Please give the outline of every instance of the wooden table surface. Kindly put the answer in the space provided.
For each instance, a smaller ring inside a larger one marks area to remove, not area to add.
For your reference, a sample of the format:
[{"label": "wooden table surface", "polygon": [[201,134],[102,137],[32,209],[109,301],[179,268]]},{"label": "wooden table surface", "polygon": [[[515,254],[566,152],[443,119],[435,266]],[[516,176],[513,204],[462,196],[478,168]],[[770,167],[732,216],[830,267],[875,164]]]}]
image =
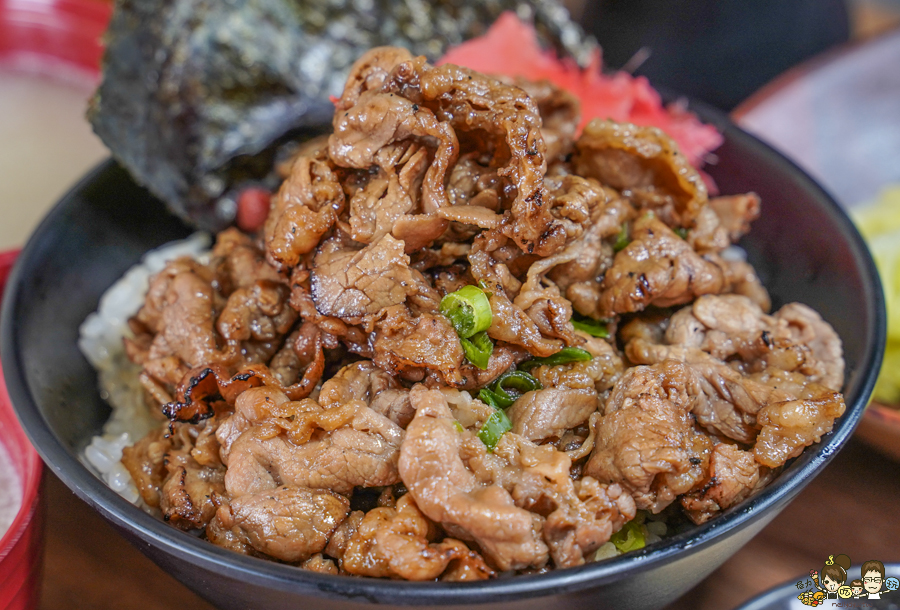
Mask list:
[{"label": "wooden table surface", "polygon": [[[856,564],[874,558],[886,563],[900,560],[900,464],[881,456],[857,440],[852,440],[820,475],[772,523],[713,574],[674,604],[668,610],[729,610],[772,586],[791,580],[813,569],[821,569],[828,554],[848,554]],[[41,610],[70,610],[74,607],[95,610],[204,610],[213,608],[160,569],[127,542],[95,512],[71,493],[57,478],[47,472],[44,490],[47,510],[45,555]]]}]

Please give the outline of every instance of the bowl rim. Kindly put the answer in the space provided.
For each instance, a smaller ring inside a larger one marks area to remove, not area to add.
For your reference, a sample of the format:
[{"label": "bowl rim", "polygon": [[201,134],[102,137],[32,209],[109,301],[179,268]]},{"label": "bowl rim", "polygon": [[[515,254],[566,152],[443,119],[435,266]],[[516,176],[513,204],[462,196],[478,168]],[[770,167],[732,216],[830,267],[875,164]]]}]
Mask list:
[{"label": "bowl rim", "polygon": [[871,323],[864,341],[867,350],[857,368],[862,373],[857,393],[831,433],[815,446],[806,451],[762,491],[714,519],[640,550],[601,562],[539,574],[461,583],[400,581],[321,574],[233,553],[170,527],[127,502],[109,488],[62,445],[47,426],[28,389],[14,329],[14,315],[20,287],[29,270],[31,260],[45,245],[37,238],[73,199],[73,194],[90,185],[98,176],[117,167],[112,159],[101,163],[76,184],[44,219],[22,251],[10,277],[6,299],[0,317],[0,351],[10,396],[25,430],[51,470],[79,496],[117,526],[170,554],[210,571],[245,582],[294,593],[361,602],[439,605],[513,601],[535,597],[582,591],[638,575],[677,559],[685,550],[706,548],[727,534],[776,515],[767,509],[783,507],[804,488],[850,437],[859,422],[874,387],[885,347],[886,317],[884,297],[875,264],[863,240],[847,214],[826,191],[793,162],[761,140],[739,128],[722,112],[691,100],[690,107],[703,120],[717,127],[727,141],[734,140],[774,159],[797,181],[815,194],[848,238],[848,245],[860,258]]}]

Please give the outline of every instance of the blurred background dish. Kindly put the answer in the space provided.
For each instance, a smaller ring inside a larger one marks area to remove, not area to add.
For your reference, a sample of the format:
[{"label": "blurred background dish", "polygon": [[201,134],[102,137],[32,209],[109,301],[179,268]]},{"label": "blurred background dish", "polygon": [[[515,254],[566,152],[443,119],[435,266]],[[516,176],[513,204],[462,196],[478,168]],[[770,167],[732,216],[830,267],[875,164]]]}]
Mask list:
[{"label": "blurred background dish", "polygon": [[729,110],[777,75],[808,58],[848,40],[851,32],[851,22],[848,3],[843,0],[757,0],[753,2],[738,0],[595,0],[584,2],[582,21],[603,45],[605,61],[613,67],[627,66],[657,84],[724,109]]},{"label": "blurred background dish", "polygon": [[773,145],[801,165],[845,206],[852,207],[874,200],[885,186],[900,183],[900,41],[900,31],[893,31],[870,41],[833,51],[793,69],[762,89],[735,110],[734,115],[744,128]]},{"label": "blurred background dish", "polygon": [[[764,88],[735,110],[734,115],[742,126],[789,156],[812,175],[861,221],[860,227],[870,244],[882,275],[889,315],[889,345],[875,398],[856,434],[887,455],[900,460],[900,388],[896,383],[900,370],[900,228],[900,199],[895,192],[900,184],[900,30],[893,30],[867,42],[830,52],[788,72]],[[886,406],[878,400],[895,404]]]}]

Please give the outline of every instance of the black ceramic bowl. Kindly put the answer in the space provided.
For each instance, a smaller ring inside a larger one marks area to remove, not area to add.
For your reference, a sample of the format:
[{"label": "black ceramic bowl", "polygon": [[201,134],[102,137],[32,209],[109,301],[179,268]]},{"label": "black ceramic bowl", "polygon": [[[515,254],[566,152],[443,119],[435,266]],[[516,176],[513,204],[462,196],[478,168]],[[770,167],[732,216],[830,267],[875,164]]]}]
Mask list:
[{"label": "black ceramic bowl", "polygon": [[743,244],[777,305],[796,300],[813,306],[833,325],[843,340],[847,367],[845,393],[848,409],[830,434],[791,463],[773,483],[755,497],[694,530],[610,561],[542,574],[473,583],[417,583],[324,575],[234,554],[167,526],[121,499],[79,462],[77,455],[100,429],[110,410],[96,391],[96,375],[76,347],[79,323],[97,307],[99,295],[148,249],[190,232],[111,161],[99,166],[60,201],[27,244],[10,279],[2,316],[2,362],[11,397],[26,431],[52,471],[83,499],[95,507],[155,562],[204,598],[225,609],[295,609],[307,604],[317,608],[359,608],[366,604],[510,608],[659,608],[680,596],[726,560],[776,516],[827,463],[851,435],[868,400],[882,356],[885,332],[884,303],[875,268],[861,237],[836,203],[796,166],[713,111],[701,111],[703,118],[718,125],[725,135],[725,144],[717,152],[718,164],[709,169],[724,194],[754,190],[762,196],[763,214]]}]

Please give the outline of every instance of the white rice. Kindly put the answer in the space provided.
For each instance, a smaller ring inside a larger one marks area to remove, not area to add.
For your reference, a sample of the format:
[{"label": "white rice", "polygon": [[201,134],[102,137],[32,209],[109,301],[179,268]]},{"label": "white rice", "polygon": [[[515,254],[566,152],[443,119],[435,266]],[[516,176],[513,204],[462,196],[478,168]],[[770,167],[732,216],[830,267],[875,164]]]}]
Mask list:
[{"label": "white rice", "polygon": [[720,253],[722,259],[729,262],[746,262],[748,257],[746,250],[739,246],[732,244]]},{"label": "white rice", "polygon": [[606,542],[598,548],[593,557],[593,561],[599,561],[612,558],[622,554],[612,542]]},{"label": "white rice", "polygon": [[122,338],[131,335],[127,322],[140,309],[149,285],[149,278],[163,269],[168,262],[178,257],[187,256],[200,260],[207,255],[212,239],[207,233],[196,233],[186,239],[169,243],[148,253],[120,279],[107,290],[100,300],[98,311],[89,315],[80,328],[79,348],[97,371],[100,396],[112,407],[112,413],[104,426],[102,435],[94,437],[83,453],[82,460],[115,491],[134,504],[140,504],[140,496],[128,472],[121,463],[122,450],[142,438],[160,423],[152,417],[145,403],[143,389],[138,379],[141,367],[132,363],[125,354]]},{"label": "white rice", "polygon": [[3,537],[15,519],[21,507],[23,490],[22,484],[11,458],[4,445],[0,442],[0,538]]},{"label": "white rice", "polygon": [[654,536],[657,538],[661,538],[666,534],[667,530],[667,526],[664,522],[660,521],[649,521],[645,524],[648,531],[648,536]]}]

